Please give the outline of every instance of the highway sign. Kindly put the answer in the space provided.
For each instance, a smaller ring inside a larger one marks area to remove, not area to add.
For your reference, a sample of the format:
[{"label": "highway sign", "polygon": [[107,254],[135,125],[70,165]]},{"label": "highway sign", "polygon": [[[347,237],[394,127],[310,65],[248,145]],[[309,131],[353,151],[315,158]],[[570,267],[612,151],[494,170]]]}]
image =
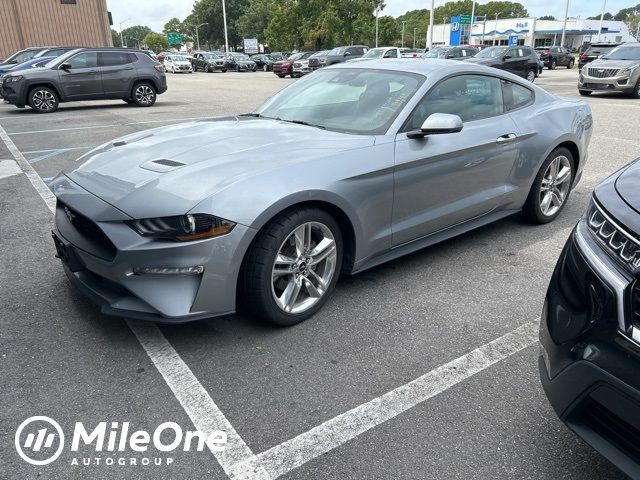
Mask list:
[{"label": "highway sign", "polygon": [[178,44],[182,42],[182,35],[178,33],[172,32],[166,34],[166,37],[169,44],[173,45]]}]

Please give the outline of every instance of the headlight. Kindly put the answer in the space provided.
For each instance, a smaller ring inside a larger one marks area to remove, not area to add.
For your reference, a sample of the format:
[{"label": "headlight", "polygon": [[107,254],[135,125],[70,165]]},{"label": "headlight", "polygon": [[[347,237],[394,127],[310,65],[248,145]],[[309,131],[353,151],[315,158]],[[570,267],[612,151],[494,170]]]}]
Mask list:
[{"label": "headlight", "polygon": [[638,68],[639,65],[633,65],[624,69],[620,72],[620,75],[631,75],[636,68]]},{"label": "headlight", "polygon": [[633,273],[640,271],[640,240],[634,238],[615,223],[592,199],[590,206],[587,212],[587,220],[590,231],[616,259],[624,265]]},{"label": "headlight", "polygon": [[165,239],[179,241],[191,241],[220,236],[229,233],[237,224],[211,215],[203,214],[187,214],[187,215],[142,219],[126,221],[127,225],[137,232],[140,236]]},{"label": "headlight", "polygon": [[15,82],[19,81],[23,79],[23,76],[19,75],[15,76],[11,76],[7,78],[7,81],[8,83]]}]

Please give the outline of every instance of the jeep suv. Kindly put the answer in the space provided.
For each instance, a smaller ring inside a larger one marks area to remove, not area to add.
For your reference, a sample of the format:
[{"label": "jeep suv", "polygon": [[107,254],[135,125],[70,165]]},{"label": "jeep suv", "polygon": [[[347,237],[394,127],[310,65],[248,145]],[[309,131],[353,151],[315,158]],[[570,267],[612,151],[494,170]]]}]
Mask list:
[{"label": "jeep suv", "polygon": [[143,107],[149,107],[155,103],[157,95],[163,93],[167,90],[166,76],[161,65],[145,52],[138,50],[110,48],[82,48],[70,51],[51,61],[41,68],[36,68],[9,74],[4,77],[0,86],[0,95],[7,102],[23,108],[28,104],[36,113],[49,113],[57,110],[60,102],[108,99],[121,99],[128,103]]}]

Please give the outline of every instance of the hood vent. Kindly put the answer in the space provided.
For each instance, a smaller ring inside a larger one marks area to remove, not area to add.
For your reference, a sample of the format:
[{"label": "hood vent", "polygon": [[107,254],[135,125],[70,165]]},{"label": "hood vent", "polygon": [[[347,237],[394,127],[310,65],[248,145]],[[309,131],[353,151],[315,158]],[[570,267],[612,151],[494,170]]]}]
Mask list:
[{"label": "hood vent", "polygon": [[156,159],[144,163],[140,166],[141,168],[156,172],[161,173],[167,172],[186,165],[185,163],[173,160],[167,159]]}]

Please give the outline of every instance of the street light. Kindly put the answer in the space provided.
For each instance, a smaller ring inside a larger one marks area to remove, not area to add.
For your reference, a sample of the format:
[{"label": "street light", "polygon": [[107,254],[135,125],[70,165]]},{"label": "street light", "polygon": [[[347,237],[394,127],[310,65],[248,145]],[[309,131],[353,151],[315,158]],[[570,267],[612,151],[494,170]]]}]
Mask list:
[{"label": "street light", "polygon": [[122,25],[131,19],[129,18],[127,18],[119,23],[120,36],[121,42],[121,47],[125,47],[122,33]]},{"label": "street light", "polygon": [[222,0],[223,16],[224,29],[225,41],[225,53],[229,53],[228,37],[227,24],[226,15],[226,11],[225,0]]},{"label": "street light", "polygon": [[430,15],[429,24],[428,35],[428,39],[426,48],[431,49],[433,41],[433,37],[434,15],[434,6],[435,0],[432,0],[431,3]]},{"label": "street light", "polygon": [[598,40],[600,40],[601,32],[602,34],[603,18],[605,13],[606,5],[606,0],[604,0],[604,2],[603,7],[600,19],[598,35]]},{"label": "street light", "polygon": [[196,39],[197,45],[197,49],[200,50],[199,36],[198,29],[198,28],[205,25],[208,25],[208,22],[205,22],[195,26]]},{"label": "street light", "polygon": [[475,20],[475,10],[476,2],[477,1],[473,0],[471,16],[471,23],[469,27],[469,33],[468,42],[470,45],[471,41],[471,37]]},{"label": "street light", "polygon": [[498,29],[498,17],[501,12],[497,12],[495,15],[495,26],[494,37],[494,41],[493,45],[497,45]]},{"label": "street light", "polygon": [[569,5],[569,0],[566,0],[566,5],[564,19],[562,31],[561,41],[560,46],[564,46],[566,29],[567,20]]},{"label": "street light", "polygon": [[378,16],[380,9],[381,11],[381,7],[379,4],[377,7],[376,5],[375,14],[376,19],[375,22],[375,46],[377,49],[378,45]]},{"label": "street light", "polygon": [[404,41],[405,29],[405,25],[406,21],[402,21],[402,33],[401,46],[403,49],[404,45]]},{"label": "street light", "polygon": [[416,32],[417,28],[414,28],[413,39],[413,48],[415,51],[416,45]]}]

